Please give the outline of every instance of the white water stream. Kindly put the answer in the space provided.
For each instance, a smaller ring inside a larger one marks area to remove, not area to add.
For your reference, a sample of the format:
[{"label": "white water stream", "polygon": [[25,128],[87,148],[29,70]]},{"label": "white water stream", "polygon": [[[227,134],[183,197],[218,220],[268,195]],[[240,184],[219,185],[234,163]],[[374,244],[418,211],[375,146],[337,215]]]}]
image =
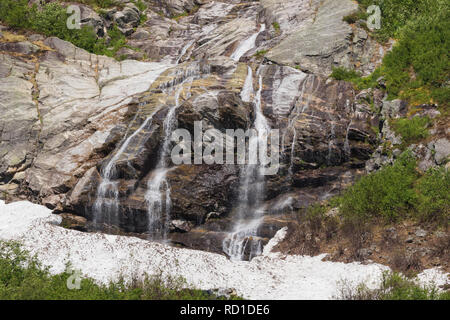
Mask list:
[{"label": "white water stream", "polygon": [[[258,237],[258,229],[263,220],[263,211],[261,206],[264,195],[264,191],[265,183],[262,171],[265,167],[261,164],[262,157],[267,154],[267,139],[270,131],[270,127],[261,109],[262,76],[259,74],[259,88],[253,99],[256,117],[253,125],[258,134],[249,138],[248,161],[241,171],[239,197],[234,226],[232,232],[223,240],[223,251],[233,260],[239,260],[250,259],[262,253],[262,244]],[[248,74],[241,95],[243,101],[250,101],[253,94],[253,76],[252,69],[248,66]]]},{"label": "white water stream", "polygon": [[[288,171],[289,176],[292,176],[293,172],[293,167],[295,156],[295,146],[297,139],[297,132],[295,126],[296,123],[299,119],[300,115],[305,113],[308,109],[311,101],[312,91],[313,90],[315,77],[313,76],[307,76],[303,82],[299,98],[295,108],[291,114],[292,115],[289,119],[287,127],[282,137],[282,146],[284,151],[285,145],[285,141],[288,133],[292,131],[292,138],[290,154],[290,163]],[[305,99],[305,93],[307,93],[307,97]]]},{"label": "white water stream", "polygon": [[181,60],[187,52],[188,49],[194,44],[195,40],[195,39],[191,40],[182,48],[182,49],[176,61],[176,64],[179,64]]},{"label": "white water stream", "polygon": [[[170,195],[171,193],[170,186],[166,178],[168,170],[167,157],[170,151],[171,135],[176,128],[177,121],[176,116],[176,111],[180,104],[179,99],[185,84],[189,84],[193,81],[193,77],[189,76],[176,88],[175,95],[175,103],[169,110],[163,124],[164,130],[164,141],[159,154],[159,159],[153,174],[152,178],[147,181],[147,191],[145,195],[145,199],[147,203],[148,213],[148,230],[151,239],[159,238],[166,241],[170,220],[170,212],[172,203]],[[189,88],[187,88],[185,93],[189,94]]]},{"label": "white water stream", "polygon": [[245,40],[240,43],[236,49],[232,54],[232,55],[229,57],[235,61],[239,61],[242,56],[247,52],[255,47],[256,43],[256,40],[258,36],[261,32],[265,31],[265,24],[261,24],[259,31],[255,33],[251,36]]},{"label": "white water stream", "polygon": [[96,199],[93,208],[93,219],[94,225],[101,223],[105,223],[108,225],[119,225],[119,195],[118,180],[116,180],[116,168],[118,160],[120,159],[129,145],[142,130],[148,126],[151,126],[154,113],[146,119],[136,131],[127,138],[125,140],[115,154],[101,170],[101,177],[102,177],[100,185],[98,186]]}]

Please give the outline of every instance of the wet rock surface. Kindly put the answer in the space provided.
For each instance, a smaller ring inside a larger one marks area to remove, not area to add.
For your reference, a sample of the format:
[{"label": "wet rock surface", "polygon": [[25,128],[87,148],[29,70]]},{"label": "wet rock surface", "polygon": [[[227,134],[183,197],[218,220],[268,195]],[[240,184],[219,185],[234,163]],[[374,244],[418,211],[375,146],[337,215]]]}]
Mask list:
[{"label": "wet rock surface", "polygon": [[[276,12],[270,14],[272,20],[278,23],[282,32],[286,35],[279,44],[269,51],[266,58],[279,64],[289,65],[311,73],[329,75],[334,67],[344,67],[348,69],[356,69],[361,71],[365,74],[372,72],[382,57],[384,49],[367,36],[366,31],[357,26],[351,26],[343,21],[344,17],[356,11],[358,6],[355,2],[349,0],[341,1],[328,0],[324,1],[293,1],[287,4],[283,1],[275,0],[266,0],[261,3],[269,13],[273,7]],[[289,22],[285,21],[284,12],[290,9],[290,6],[299,8],[300,12],[293,17],[289,16]]]},{"label": "wet rock surface", "polygon": [[[56,38],[38,38],[34,35],[15,41],[0,40],[0,92],[2,99],[0,125],[0,190],[7,199],[26,198],[44,204],[55,211],[79,215],[94,223],[97,205],[113,205],[114,216],[108,221],[123,232],[138,233],[150,238],[149,187],[164,170],[164,185],[169,186],[170,192],[161,198],[172,200],[161,206],[170,207],[169,214],[162,214],[160,228],[168,228],[167,238],[176,245],[221,253],[224,239],[236,220],[243,166],[235,164],[173,164],[161,150],[174,146],[166,143],[169,124],[193,134],[195,121],[202,121],[204,131],[213,129],[225,135],[227,129],[251,129],[256,121],[255,102],[256,91],[260,93],[260,109],[269,127],[280,131],[279,167],[276,174],[264,178],[265,187],[262,203],[264,218],[258,228],[258,241],[264,244],[281,228],[290,222],[283,213],[299,209],[337,194],[363,172],[378,143],[374,129],[380,126],[378,113],[370,108],[363,95],[374,97],[375,104],[384,104],[378,92],[357,93],[349,83],[327,79],[332,66],[359,66],[363,72],[369,72],[377,63],[378,55],[372,61],[365,57],[380,49],[358,27],[346,25],[341,19],[357,6],[351,1],[294,1],[266,0],[258,2],[177,0],[173,1],[155,1],[143,12],[125,1],[123,7],[111,9],[101,18],[86,8],[82,21],[95,27],[99,36],[115,22],[127,36],[128,44],[140,50],[120,52],[129,57],[148,61],[127,60],[119,62],[110,58],[94,55]],[[250,81],[254,91],[244,100],[243,92],[250,69],[253,74]],[[438,140],[434,146],[439,159],[445,156],[446,143]],[[231,58],[238,48],[245,49],[239,58]],[[401,112],[393,101],[389,113]],[[147,16],[146,23],[138,24],[141,13]],[[109,163],[113,163],[109,177],[105,173]],[[327,44],[318,50],[317,41]],[[171,116],[174,124],[166,122]]]}]

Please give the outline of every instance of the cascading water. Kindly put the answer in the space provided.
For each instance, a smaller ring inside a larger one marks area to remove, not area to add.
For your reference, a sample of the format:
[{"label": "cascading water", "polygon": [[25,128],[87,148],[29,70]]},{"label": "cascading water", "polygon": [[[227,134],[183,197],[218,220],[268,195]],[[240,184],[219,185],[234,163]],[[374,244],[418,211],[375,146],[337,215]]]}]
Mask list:
[{"label": "cascading water", "polygon": [[345,140],[344,144],[344,148],[345,154],[348,160],[351,156],[351,150],[349,142],[349,137],[350,129],[352,124],[352,120],[350,120],[349,125],[347,127]]},{"label": "cascading water", "polygon": [[180,64],[179,63],[186,53],[189,48],[194,44],[195,40],[194,38],[193,40],[189,41],[182,49],[178,58],[176,61],[176,64]]},{"label": "cascading water", "polygon": [[[98,228],[99,224],[103,223],[110,226],[115,225],[119,225],[119,209],[120,205],[119,198],[119,191],[117,175],[117,163],[121,158],[130,144],[138,135],[143,130],[151,125],[155,112],[148,117],[147,117],[138,129],[129,136],[127,136],[130,129],[131,123],[130,125],[125,133],[124,138],[112,157],[103,167],[100,172],[101,180],[97,190],[96,199],[93,206],[93,220],[94,226]],[[169,65],[161,65],[163,66],[148,76],[149,82],[148,87],[151,87],[152,83],[166,70],[171,66]],[[132,123],[136,120],[137,114],[133,120]]]},{"label": "cascading water", "polygon": [[253,94],[254,96],[253,83],[253,75],[251,67],[248,66],[248,71],[244,84],[243,88],[241,92],[241,97],[242,101],[246,102],[250,102],[252,97]]},{"label": "cascading water", "polygon": [[[166,240],[169,227],[171,205],[170,186],[166,178],[167,173],[169,169],[167,161],[167,157],[170,151],[171,137],[172,132],[175,130],[177,122],[176,115],[176,111],[179,106],[180,95],[185,85],[190,84],[199,73],[194,71],[189,70],[185,74],[186,78],[178,86],[175,90],[174,100],[174,104],[169,110],[163,124],[164,132],[164,141],[159,154],[159,158],[152,177],[147,181],[147,191],[145,195],[145,199],[147,203],[148,213],[148,230],[150,239],[159,239]],[[189,94],[189,87],[186,90],[186,98]],[[168,92],[173,91],[172,87]]]},{"label": "cascading water", "polygon": [[335,142],[336,137],[335,126],[335,122],[332,115],[330,114],[329,113],[330,125],[330,131],[328,147],[327,164],[328,165],[332,165],[332,164],[333,158],[332,160],[333,149]]},{"label": "cascading water", "polygon": [[[247,252],[250,259],[262,253],[262,245],[260,240],[256,239],[259,227],[263,219],[263,213],[261,205],[264,195],[265,180],[261,170],[265,169],[261,163],[261,156],[267,153],[266,145],[270,127],[261,109],[262,76],[259,75],[259,88],[254,97],[254,106],[256,116],[254,126],[258,134],[249,138],[248,163],[242,168],[241,173],[239,195],[239,202],[236,211],[236,217],[237,219],[232,232],[223,240],[223,251],[233,260],[244,260]],[[250,101],[253,91],[253,80],[252,69],[248,66],[248,74],[241,94],[243,101]],[[260,158],[258,163],[258,149]]]},{"label": "cascading water", "polygon": [[[295,156],[295,145],[297,138],[297,132],[294,124],[298,121],[300,115],[307,111],[309,107],[311,101],[311,97],[315,92],[311,93],[314,85],[315,76],[308,76],[303,82],[298,102],[296,108],[292,111],[293,116],[289,119],[287,127],[282,137],[282,145],[284,151],[285,145],[285,140],[288,132],[292,131],[292,138],[290,154],[290,163],[288,171],[289,176],[292,176],[293,172],[293,167]],[[310,92],[305,100],[304,96],[307,91]]]},{"label": "cascading water", "polygon": [[[148,117],[144,121],[137,130],[128,136],[131,124],[136,120],[137,114],[133,120],[125,133],[124,138],[118,148],[110,159],[102,168],[100,172],[101,180],[97,190],[96,198],[93,207],[93,222],[95,227],[98,228],[100,224],[105,224],[109,226],[119,225],[119,208],[120,208],[118,179],[117,174],[117,163],[122,157],[130,144],[138,135],[138,134],[151,125],[155,111]],[[148,87],[151,87],[152,83],[165,71],[171,66],[169,65],[161,65],[163,66],[148,76],[149,82]]]},{"label": "cascading water", "polygon": [[132,140],[145,128],[151,125],[153,114],[143,122],[139,128],[124,141],[114,155],[102,169],[101,174],[102,179],[100,185],[98,186],[96,199],[93,208],[93,221],[96,226],[100,223],[104,223],[108,225],[119,225],[119,219],[118,215],[119,211],[119,195],[118,182],[116,179],[116,168],[117,162],[122,156]]},{"label": "cascading water", "polygon": [[232,54],[232,55],[229,57],[235,61],[239,61],[242,56],[247,52],[255,47],[256,40],[258,36],[261,32],[265,31],[265,24],[261,24],[259,31],[240,43],[236,49]]}]

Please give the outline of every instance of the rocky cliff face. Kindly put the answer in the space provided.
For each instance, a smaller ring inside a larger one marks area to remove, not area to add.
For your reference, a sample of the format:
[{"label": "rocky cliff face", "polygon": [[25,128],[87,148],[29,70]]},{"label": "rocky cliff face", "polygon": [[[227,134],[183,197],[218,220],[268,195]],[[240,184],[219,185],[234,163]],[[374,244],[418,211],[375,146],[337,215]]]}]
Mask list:
[{"label": "rocky cliff face", "polygon": [[[263,212],[262,220],[250,237],[259,239],[263,245],[286,220],[279,214],[329,197],[348,185],[363,171],[378,142],[373,128],[379,127],[378,118],[369,105],[348,83],[326,79],[333,66],[357,67],[364,72],[372,71],[384,54],[363,30],[346,24],[341,19],[357,7],[352,1],[266,0],[259,2],[178,0],[174,1],[152,1],[146,13],[148,20],[128,37],[128,44],[141,49],[149,61],[126,60],[121,62],[91,54],[57,38],[44,38],[34,35],[16,36],[4,29],[0,41],[0,131],[0,189],[7,198],[27,198],[44,204],[58,212],[68,212],[86,217],[92,227],[111,231],[111,225],[126,232],[139,233],[151,238],[166,238],[185,246],[220,252],[235,223],[242,185],[243,165],[173,165],[166,150],[171,146],[168,136],[174,128],[182,128],[193,134],[194,121],[203,121],[203,130],[214,129],[225,134],[226,129],[254,128],[258,109],[271,129],[280,129],[280,165],[277,174],[265,177],[258,210]],[[243,89],[251,71],[250,83],[254,89],[250,99],[243,98]],[[191,13],[178,19],[169,18],[185,12]]]}]

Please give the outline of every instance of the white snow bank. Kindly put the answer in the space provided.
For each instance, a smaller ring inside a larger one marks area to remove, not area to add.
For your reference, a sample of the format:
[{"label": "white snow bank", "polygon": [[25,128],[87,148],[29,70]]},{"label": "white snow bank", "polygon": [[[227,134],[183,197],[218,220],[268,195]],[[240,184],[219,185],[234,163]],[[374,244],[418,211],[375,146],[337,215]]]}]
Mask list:
[{"label": "white snow bank", "polygon": [[[389,268],[377,264],[365,265],[354,263],[349,264],[321,261],[324,255],[314,257],[300,256],[285,256],[269,252],[269,248],[282,238],[285,230],[281,230],[266,249],[263,256],[258,257],[249,262],[233,262],[221,255],[200,251],[176,248],[131,237],[109,235],[98,233],[84,233],[59,227],[60,217],[53,215],[48,208],[26,202],[17,202],[6,205],[0,200],[0,239],[21,241],[25,249],[36,255],[44,265],[50,266],[50,272],[57,273],[64,271],[68,259],[74,268],[82,270],[82,274],[103,283],[117,279],[122,275],[126,278],[162,272],[175,276],[183,276],[189,284],[199,289],[234,288],[238,294],[248,299],[329,299],[337,295],[338,283],[343,280],[355,284],[362,282],[373,288],[378,285],[381,273]],[[422,281],[432,280],[436,281],[437,270],[423,272]]]}]

